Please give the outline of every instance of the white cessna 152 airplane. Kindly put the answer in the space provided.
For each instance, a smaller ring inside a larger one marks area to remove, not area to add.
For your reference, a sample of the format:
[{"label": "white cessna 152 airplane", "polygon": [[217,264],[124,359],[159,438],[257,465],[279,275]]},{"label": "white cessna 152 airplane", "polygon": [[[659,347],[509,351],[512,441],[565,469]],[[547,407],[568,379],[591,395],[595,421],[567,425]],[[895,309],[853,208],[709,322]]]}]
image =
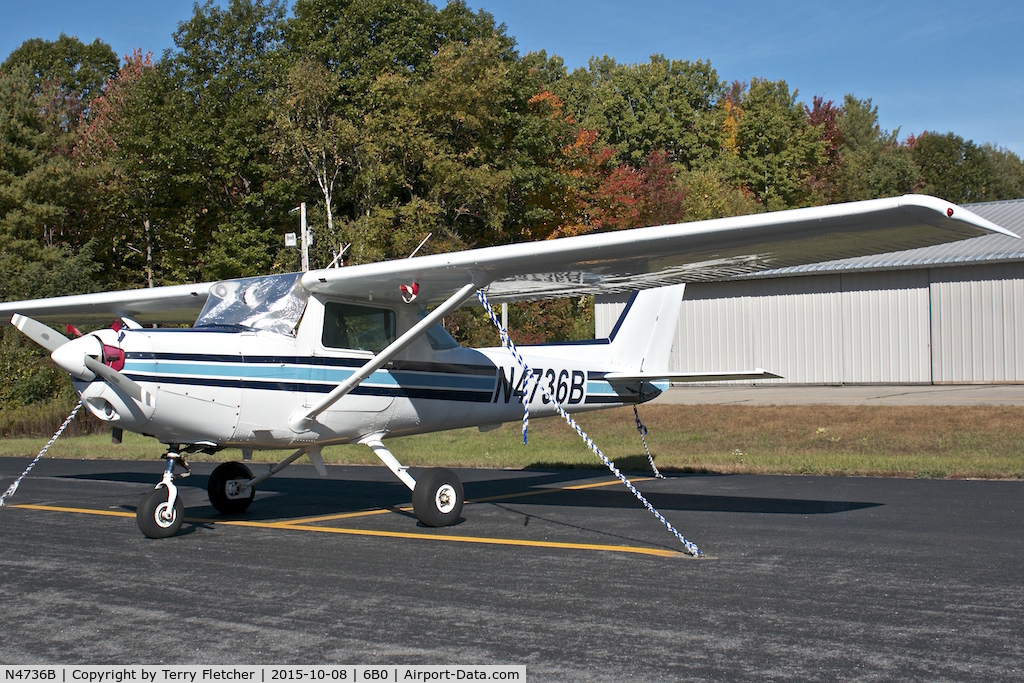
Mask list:
[{"label": "white cessna 152 airplane", "polygon": [[[0,315],[49,351],[54,362],[69,373],[86,408],[113,428],[152,436],[169,447],[163,480],[139,502],[136,521],[146,537],[174,536],[185,514],[174,484],[176,465],[188,472],[187,453],[225,449],[291,449],[295,452],[257,477],[241,462],[221,463],[209,477],[209,500],[222,513],[241,513],[252,503],[257,485],[305,454],[323,474],[322,447],[334,444],[365,443],[411,491],[415,515],[425,526],[448,526],[460,519],[464,489],[450,469],[428,469],[414,479],[383,444],[390,437],[476,426],[482,430],[521,418],[524,404],[536,415],[553,415],[555,401],[571,413],[640,403],[658,396],[672,380],[689,381],[777,377],[760,370],[706,374],[672,374],[667,370],[684,284],[821,261],[921,247],[1006,230],[959,207],[933,197],[910,196],[517,244],[301,273],[0,304]],[[531,383],[509,349],[460,347],[438,322],[481,289],[492,302],[636,291],[608,339],[518,348],[537,380]],[[70,339],[43,323],[106,323],[115,326]],[[192,328],[146,328],[142,325],[193,322]]]}]

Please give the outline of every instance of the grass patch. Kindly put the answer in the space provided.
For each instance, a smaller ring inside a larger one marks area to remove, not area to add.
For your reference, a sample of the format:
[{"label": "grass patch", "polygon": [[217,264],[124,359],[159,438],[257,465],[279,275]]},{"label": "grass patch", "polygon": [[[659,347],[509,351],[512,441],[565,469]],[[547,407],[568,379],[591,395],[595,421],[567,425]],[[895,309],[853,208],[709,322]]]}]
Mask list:
[{"label": "grass patch", "polygon": [[[641,407],[641,416],[650,430],[648,441],[659,468],[668,471],[734,473],[845,475],[945,478],[1024,478],[1024,408],[995,406],[941,407],[915,406],[700,406],[656,405]],[[523,447],[520,424],[509,424],[488,433],[467,429],[388,440],[388,446],[407,465],[515,468],[602,468],[602,464],[558,417],[530,421],[529,445]],[[577,419],[609,458],[629,472],[648,468],[630,407],[580,415]],[[158,459],[164,448],[153,440],[126,433],[123,445],[115,446],[107,434],[59,439],[47,454],[53,457],[96,459]],[[325,460],[332,463],[379,464],[372,452],[364,446],[352,445],[324,449]],[[48,439],[7,438],[0,441],[0,456],[35,456]],[[213,456],[194,456],[194,461],[239,459],[238,451],[224,451]],[[283,455],[279,452],[256,452],[257,461],[276,461]]]},{"label": "grass patch", "polygon": [[[0,410],[0,437],[28,438],[45,436],[47,440],[65,420],[75,406],[75,402],[67,400],[55,400],[50,402],[28,406]],[[95,433],[104,426],[101,422],[88,416],[88,411],[82,408],[63,434],[72,437]]]}]

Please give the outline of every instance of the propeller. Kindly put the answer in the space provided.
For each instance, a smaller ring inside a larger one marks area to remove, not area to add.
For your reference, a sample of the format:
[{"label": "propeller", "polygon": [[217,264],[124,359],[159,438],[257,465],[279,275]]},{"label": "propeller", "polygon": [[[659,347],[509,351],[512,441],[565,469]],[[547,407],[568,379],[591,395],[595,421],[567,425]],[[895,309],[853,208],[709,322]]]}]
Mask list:
[{"label": "propeller", "polygon": [[44,324],[20,314],[15,314],[11,319],[11,323],[20,331],[32,340],[52,353],[56,349],[70,341],[67,337]]},{"label": "propeller", "polygon": [[76,378],[87,381],[99,377],[109,384],[143,405],[155,406],[154,396],[125,375],[99,360],[95,356],[103,357],[103,345],[100,339],[92,335],[85,335],[72,340],[42,323],[17,313],[11,321],[14,326],[31,339],[51,352],[51,359],[60,367]]}]

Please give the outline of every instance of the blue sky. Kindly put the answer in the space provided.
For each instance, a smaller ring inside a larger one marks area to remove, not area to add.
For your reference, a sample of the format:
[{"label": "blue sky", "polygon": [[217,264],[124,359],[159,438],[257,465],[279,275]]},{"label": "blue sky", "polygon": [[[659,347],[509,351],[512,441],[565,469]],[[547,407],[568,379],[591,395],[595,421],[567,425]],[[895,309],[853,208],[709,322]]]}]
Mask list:
[{"label": "blue sky", "polygon": [[[901,137],[926,130],[956,133],[977,143],[990,142],[1024,155],[1024,4],[1005,0],[870,2],[862,0],[772,2],[743,0],[728,2],[679,0],[466,0],[472,8],[489,10],[517,41],[521,52],[543,49],[563,57],[569,69],[585,65],[591,56],[609,55],[621,63],[645,62],[656,52],[673,59],[710,60],[722,80],[783,79],[808,103],[815,94],[839,102],[847,92],[877,104],[883,129],[900,129]],[[173,45],[171,36],[178,23],[192,16],[192,0],[9,0],[0,34],[0,54],[4,57],[28,38],[56,39],[62,31],[89,43],[98,36],[122,56],[138,46],[158,56]]]}]

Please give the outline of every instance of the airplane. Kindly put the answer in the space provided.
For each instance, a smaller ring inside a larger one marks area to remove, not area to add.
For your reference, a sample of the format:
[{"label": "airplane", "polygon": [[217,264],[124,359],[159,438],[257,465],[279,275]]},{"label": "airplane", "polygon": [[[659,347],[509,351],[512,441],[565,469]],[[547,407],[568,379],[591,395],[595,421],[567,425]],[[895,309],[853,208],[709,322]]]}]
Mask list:
[{"label": "airplane", "polygon": [[[297,273],[3,303],[0,316],[50,352],[53,362],[69,374],[85,408],[112,428],[116,440],[126,430],[153,437],[168,447],[162,480],[139,501],[136,524],[147,538],[166,538],[178,533],[185,511],[174,481],[189,475],[188,454],[240,448],[246,461],[254,450],[292,450],[289,455],[258,475],[238,460],[219,464],[208,479],[209,503],[222,514],[242,514],[250,505],[260,484],[304,455],[323,476],[322,448],[337,444],[363,443],[410,489],[415,517],[428,528],[452,525],[461,519],[465,493],[457,475],[448,468],[430,468],[413,477],[384,444],[387,438],[475,426],[484,431],[521,418],[525,408],[535,417],[635,405],[654,399],[674,381],[749,380],[779,377],[762,369],[700,373],[670,373],[669,362],[685,283],[738,277],[763,270],[928,246],[1007,230],[947,201],[923,194],[489,247]],[[529,347],[462,348],[439,324],[445,316],[476,298],[485,303],[633,292],[608,338]],[[70,339],[45,323],[110,324],[114,325]]]}]

